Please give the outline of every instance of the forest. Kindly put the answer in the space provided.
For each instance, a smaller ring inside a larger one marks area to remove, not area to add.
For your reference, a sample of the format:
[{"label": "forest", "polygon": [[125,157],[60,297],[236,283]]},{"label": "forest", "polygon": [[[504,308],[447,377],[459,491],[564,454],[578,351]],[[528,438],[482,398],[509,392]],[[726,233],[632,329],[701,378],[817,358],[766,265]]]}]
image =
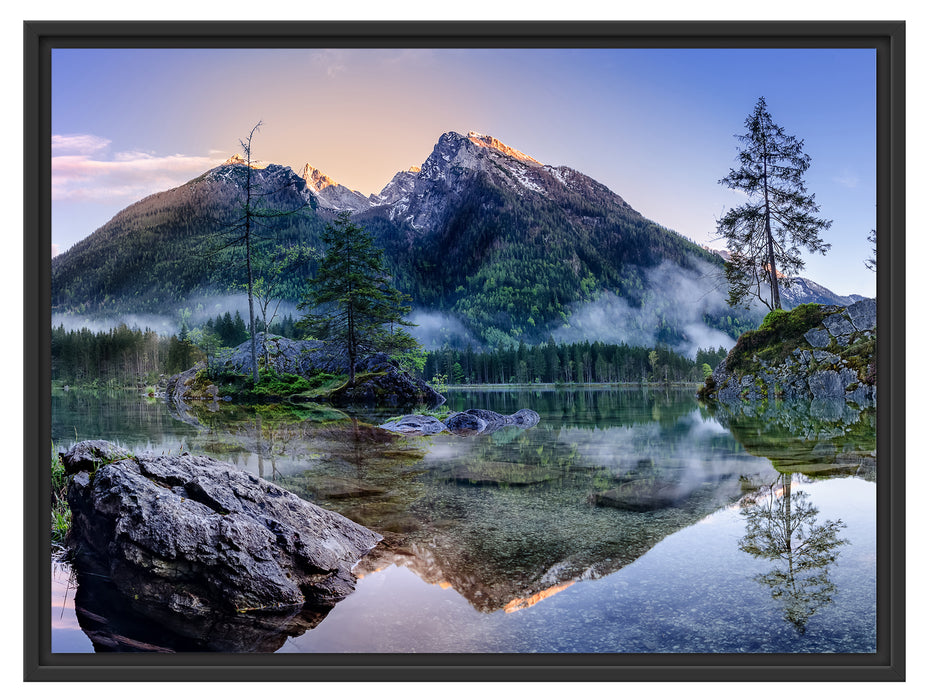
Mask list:
[{"label": "forest", "polygon": [[427,352],[422,372],[424,379],[437,385],[552,383],[556,384],[668,382],[701,382],[728,353],[724,348],[699,350],[694,360],[676,353],[667,347],[647,348],[587,341],[568,344],[557,344],[551,339],[546,343],[533,346],[522,343],[515,349],[500,347],[493,351],[458,350],[449,348]]},{"label": "forest", "polygon": [[[414,372],[428,382],[443,387],[451,384],[550,383],[562,384],[648,382],[700,382],[728,354],[724,348],[699,350],[694,360],[676,353],[667,347],[646,348],[587,341],[569,344],[557,344],[550,338],[546,343],[488,350],[446,348],[425,353],[423,368]],[[130,329],[124,324],[108,331],[68,330],[62,325],[53,328],[51,334],[51,379],[60,385],[130,387],[156,384],[160,375],[170,375],[186,370],[204,357],[205,344],[212,353],[218,347],[230,347],[249,339],[244,323],[238,314],[232,316],[227,312],[197,327],[169,336],[162,336],[151,330]],[[270,326],[270,332],[295,337],[293,318],[289,316]]]}]

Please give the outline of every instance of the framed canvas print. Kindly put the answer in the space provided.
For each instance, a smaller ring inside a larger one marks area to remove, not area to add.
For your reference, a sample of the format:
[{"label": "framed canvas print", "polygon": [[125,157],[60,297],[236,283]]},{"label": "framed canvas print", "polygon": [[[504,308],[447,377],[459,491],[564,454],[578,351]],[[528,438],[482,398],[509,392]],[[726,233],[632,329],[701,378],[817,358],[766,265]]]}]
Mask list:
[{"label": "framed canvas print", "polygon": [[26,679],[45,680],[903,680],[904,664],[904,27],[903,23],[25,23]]}]

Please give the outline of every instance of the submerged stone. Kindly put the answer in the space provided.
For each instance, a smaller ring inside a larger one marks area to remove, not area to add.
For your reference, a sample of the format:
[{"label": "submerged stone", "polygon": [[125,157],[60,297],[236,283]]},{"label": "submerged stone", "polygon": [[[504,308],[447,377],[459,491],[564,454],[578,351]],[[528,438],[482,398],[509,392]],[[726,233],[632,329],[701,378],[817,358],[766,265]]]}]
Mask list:
[{"label": "submerged stone", "polygon": [[451,432],[458,435],[473,435],[483,432],[488,425],[486,421],[479,417],[470,413],[462,412],[449,416],[444,422],[447,429]]},{"label": "submerged stone", "polygon": [[536,412],[529,409],[522,409],[510,415],[504,415],[491,410],[474,408],[449,415],[443,422],[433,417],[414,414],[405,416],[381,425],[382,429],[413,435],[429,435],[445,431],[461,436],[468,436],[496,432],[506,427],[529,428],[538,424],[540,417]]},{"label": "submerged stone", "polygon": [[404,416],[396,420],[387,422],[379,427],[386,430],[414,435],[430,435],[446,430],[446,426],[436,418],[432,416],[418,415],[414,414]]}]

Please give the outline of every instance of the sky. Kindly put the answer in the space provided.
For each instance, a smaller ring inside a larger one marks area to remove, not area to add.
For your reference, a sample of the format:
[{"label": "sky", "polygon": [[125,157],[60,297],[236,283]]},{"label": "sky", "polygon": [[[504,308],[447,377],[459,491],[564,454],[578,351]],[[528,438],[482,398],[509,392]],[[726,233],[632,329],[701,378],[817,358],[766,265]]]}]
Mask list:
[{"label": "sky", "polygon": [[476,131],[488,134],[546,164],[571,166],[608,186],[643,215],[699,243],[722,249],[715,220],[745,198],[717,183],[736,164],[737,138],[758,98],[763,96],[776,123],[803,141],[812,164],[804,180],[832,226],[822,237],[833,246],[826,256],[807,256],[803,275],[841,294],[875,295],[875,276],[862,262],[872,254],[867,235],[875,226],[875,54],[867,49],[534,50],[514,49],[149,50],[55,49],[52,67],[52,255],[65,250],[143,196],[183,184],[241,150],[239,143],[260,120],[263,125],[253,141],[254,158],[300,169],[306,162],[364,195],[379,191],[397,171],[423,163],[442,133]]}]

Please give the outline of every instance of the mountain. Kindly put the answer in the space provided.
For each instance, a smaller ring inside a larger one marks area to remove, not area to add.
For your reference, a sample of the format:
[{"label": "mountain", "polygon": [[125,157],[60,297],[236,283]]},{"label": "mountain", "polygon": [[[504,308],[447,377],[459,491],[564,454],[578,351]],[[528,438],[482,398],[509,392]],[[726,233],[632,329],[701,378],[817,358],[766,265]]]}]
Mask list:
[{"label": "mountain", "polygon": [[[398,172],[379,193],[366,197],[307,164],[299,174],[280,164],[253,170],[255,192],[265,208],[289,211],[311,204],[295,216],[276,218],[261,228],[260,251],[301,243],[320,248],[320,233],[339,211],[349,210],[384,249],[396,286],[411,296],[422,327],[438,330],[440,339],[492,345],[542,341],[553,334],[558,340],[589,339],[645,345],[664,343],[683,351],[728,344],[741,332],[755,327],[763,313],[729,309],[724,302],[720,257],[640,214],[611,189],[570,167],[547,165],[489,135],[444,133],[422,166]],[[111,221],[52,261],[52,301],[55,312],[106,315],[126,312],[175,313],[201,295],[227,294],[243,282],[242,257],[234,248],[217,251],[219,241],[241,213],[245,162],[236,157],[181,186],[146,198],[118,213]],[[313,265],[289,273],[284,297],[297,302]],[[828,291],[808,281],[798,285],[796,304]]]},{"label": "mountain", "polygon": [[[683,326],[704,323],[702,315],[711,314],[719,329],[736,332],[754,324],[734,313],[723,314],[702,300],[681,314],[679,299],[664,303],[651,287],[649,272],[664,263],[688,278],[698,280],[719,260],[688,240],[646,218],[604,185],[569,167],[547,165],[493,138],[472,132],[464,136],[453,132],[443,134],[418,172],[397,175],[385,190],[370,199],[374,205],[359,217],[362,221],[386,220],[407,230],[405,236],[386,241],[390,259],[411,261],[396,270],[398,283],[418,300],[432,300],[430,305],[461,320],[483,342],[491,345],[523,339],[536,342],[564,329],[574,314],[605,297],[624,299],[632,311],[621,326],[650,335],[653,342],[682,343],[688,336]],[[645,302],[660,313],[647,319],[640,312]],[[594,338],[595,328],[580,331]],[[729,343],[723,333],[718,341]]]},{"label": "mountain", "polygon": [[815,303],[831,305],[847,306],[867,298],[860,295],[839,295],[819,284],[806,278],[794,277],[787,288],[780,288],[781,300],[785,307],[789,309],[804,303]]},{"label": "mountain", "polygon": [[[52,312],[88,314],[99,317],[128,313],[175,313],[194,296],[226,293],[244,281],[243,264],[233,249],[219,250],[241,214],[242,184],[246,166],[241,157],[233,156],[227,162],[176,188],[146,197],[116,214],[108,223],[52,260]],[[253,170],[255,192],[263,195],[262,205],[288,212],[316,202],[304,181],[288,167],[274,164]],[[309,210],[275,222],[274,236],[281,245],[317,239],[325,224]]]}]

